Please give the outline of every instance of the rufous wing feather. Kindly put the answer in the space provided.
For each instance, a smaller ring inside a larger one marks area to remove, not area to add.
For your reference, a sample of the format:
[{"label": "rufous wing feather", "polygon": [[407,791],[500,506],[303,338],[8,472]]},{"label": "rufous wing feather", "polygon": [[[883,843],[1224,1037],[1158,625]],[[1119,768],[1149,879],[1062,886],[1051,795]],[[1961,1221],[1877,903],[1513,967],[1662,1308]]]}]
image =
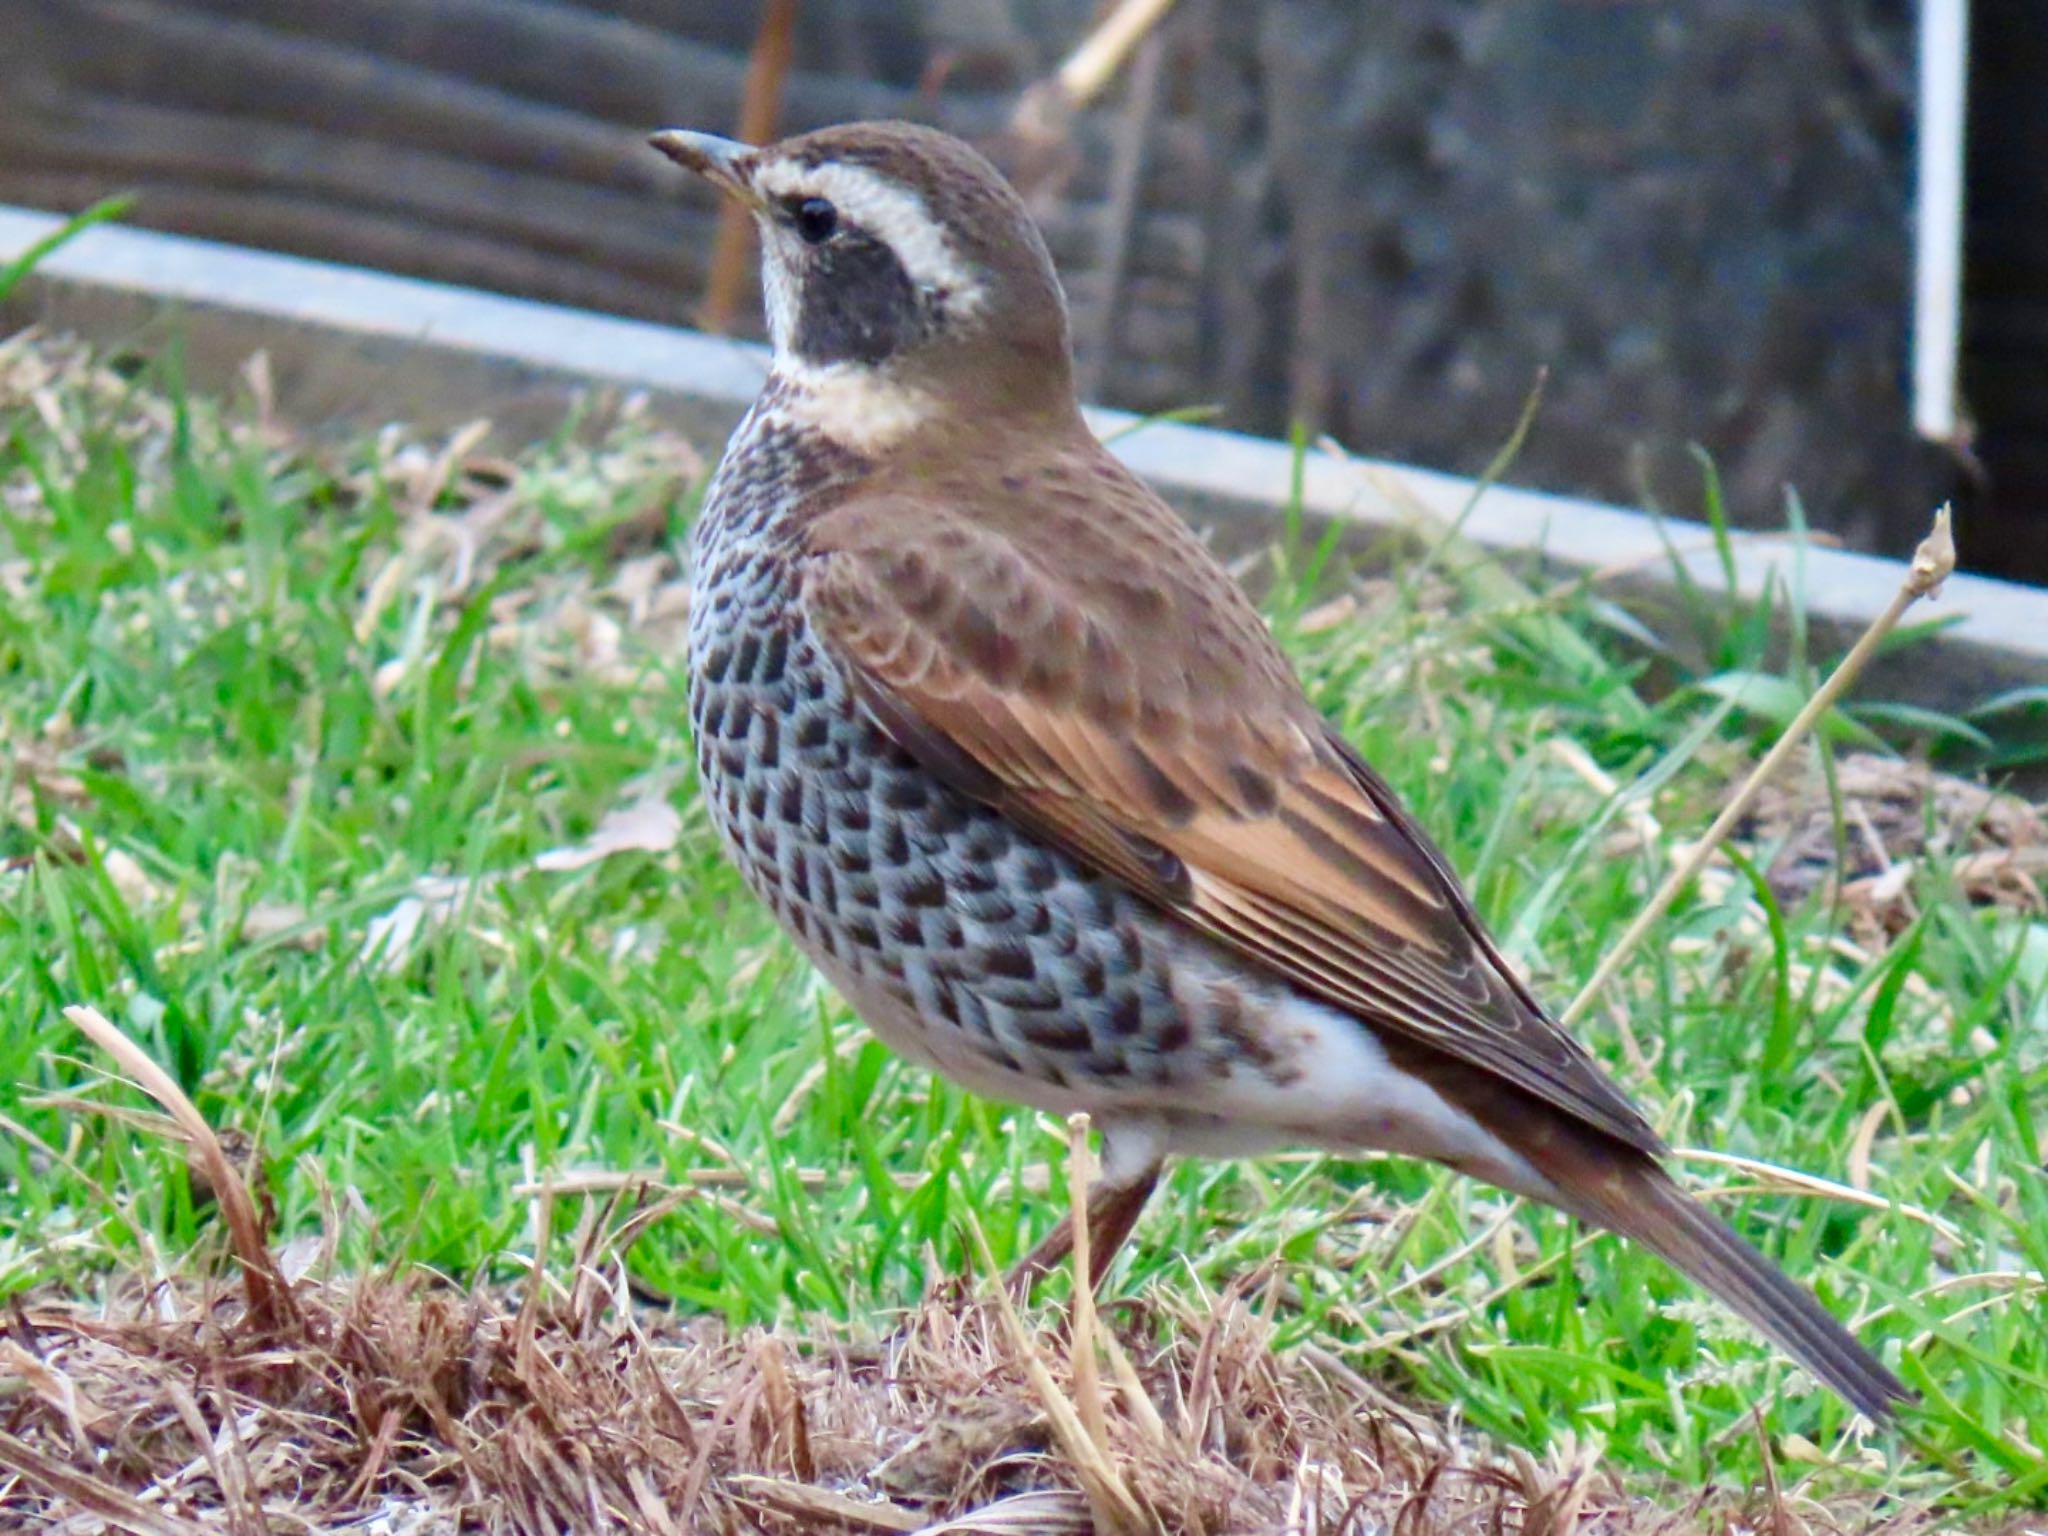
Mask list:
[{"label": "rufous wing feather", "polygon": [[814,625],[847,666],[876,720],[933,771],[1123,880],[1200,931],[1334,1006],[1480,1067],[1621,1141],[1655,1154],[1656,1134],[1583,1051],[1535,1003],[1494,950],[1450,870],[1386,788],[1312,709],[1250,602],[1148,490],[1111,478],[1094,492],[1146,499],[1119,509],[1142,534],[1122,559],[1098,546],[1114,516],[1067,528],[1017,494],[1014,507],[977,500],[973,521],[940,499],[902,497],[843,505],[811,526],[804,562],[804,599]]}]

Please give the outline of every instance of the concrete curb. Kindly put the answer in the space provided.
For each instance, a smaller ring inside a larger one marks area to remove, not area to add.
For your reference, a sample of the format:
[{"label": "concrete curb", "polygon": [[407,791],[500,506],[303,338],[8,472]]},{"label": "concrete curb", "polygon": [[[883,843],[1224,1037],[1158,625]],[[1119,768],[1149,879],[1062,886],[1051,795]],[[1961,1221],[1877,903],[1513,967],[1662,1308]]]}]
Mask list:
[{"label": "concrete curb", "polygon": [[[489,415],[509,432],[549,430],[571,396],[594,385],[646,392],[671,420],[716,442],[756,394],[766,366],[762,348],[682,330],[315,261],[138,230],[98,226],[49,255],[0,316],[9,327],[35,320],[72,329],[102,344],[131,344],[173,323],[193,382],[221,388],[253,349],[268,349],[281,408],[294,420],[363,426],[397,418],[432,423]],[[1564,497],[1499,486],[1485,493],[1463,524],[1468,538],[1491,549],[1530,551],[1564,572],[1627,570],[1631,594],[1652,604],[1674,591],[1672,548],[1697,587],[1719,593],[1727,586],[1706,527]],[[1279,527],[1295,464],[1287,445],[1225,431],[1138,419],[1104,409],[1090,417],[1123,458],[1191,516],[1214,523],[1220,543],[1241,548],[1268,542]],[[1955,617],[1934,649],[1919,648],[1883,676],[1884,691],[1957,709],[2001,687],[2048,682],[2048,590],[1960,575],[1921,617]],[[1453,518],[1473,495],[1471,481],[1408,466],[1311,454],[1302,467],[1303,511],[1309,520],[1382,535],[1414,527],[1416,514]],[[1801,573],[1809,614],[1824,644],[1860,630],[1898,590],[1904,566],[1895,560],[1809,547]],[[1736,548],[1734,597],[1747,600],[1793,579],[1795,552],[1783,541],[1741,541]],[[0,206],[0,263],[61,225],[49,214]]]}]

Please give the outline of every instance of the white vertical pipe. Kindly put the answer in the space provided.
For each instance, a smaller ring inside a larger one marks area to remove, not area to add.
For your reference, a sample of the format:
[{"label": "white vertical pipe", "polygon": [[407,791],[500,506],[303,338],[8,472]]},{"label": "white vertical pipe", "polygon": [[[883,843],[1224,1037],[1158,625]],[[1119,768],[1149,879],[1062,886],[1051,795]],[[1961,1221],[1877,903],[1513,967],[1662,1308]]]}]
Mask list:
[{"label": "white vertical pipe", "polygon": [[1951,441],[1958,435],[1957,378],[1961,327],[1966,101],[1968,49],[1968,0],[1921,0],[1919,25],[1915,280],[1912,368],[1912,418],[1917,433],[1932,440]]}]

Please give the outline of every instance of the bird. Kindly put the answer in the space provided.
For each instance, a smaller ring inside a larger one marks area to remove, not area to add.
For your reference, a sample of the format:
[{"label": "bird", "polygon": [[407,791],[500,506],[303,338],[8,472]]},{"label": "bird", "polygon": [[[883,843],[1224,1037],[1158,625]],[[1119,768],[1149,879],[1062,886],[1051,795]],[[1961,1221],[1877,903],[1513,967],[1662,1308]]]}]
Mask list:
[{"label": "bird", "polygon": [[[1066,303],[1045,243],[1017,193],[975,148],[926,126],[876,121],[824,127],[759,147],[680,128],[652,134],[651,145],[752,212],[773,361],[706,488],[692,532],[688,702],[701,792],[724,849],[788,934],[884,1044],[978,1094],[1058,1114],[1088,1113],[1101,1136],[1100,1174],[1087,1196],[1093,1286],[1133,1229],[1168,1160],[1299,1147],[1424,1158],[1634,1240],[1712,1292],[1874,1422],[1890,1418],[1910,1391],[1818,1302],[1669,1176],[1660,1135],[1502,957],[1449,864],[1388,784],[1315,708],[1249,596],[1174,510],[1097,442],[1076,400]],[[1064,1259],[1073,1236],[1064,1219],[1019,1265],[1028,1276]]]}]

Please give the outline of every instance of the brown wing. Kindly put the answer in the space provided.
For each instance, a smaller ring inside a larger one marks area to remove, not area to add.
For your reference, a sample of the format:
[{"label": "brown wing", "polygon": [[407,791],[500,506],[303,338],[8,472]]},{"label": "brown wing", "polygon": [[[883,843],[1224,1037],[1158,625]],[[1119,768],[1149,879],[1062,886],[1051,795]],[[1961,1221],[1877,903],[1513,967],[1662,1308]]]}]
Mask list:
[{"label": "brown wing", "polygon": [[1166,507],[1102,455],[1103,463],[1005,479],[1002,496],[975,485],[972,521],[954,510],[966,487],[845,502],[809,528],[803,589],[813,624],[851,669],[873,715],[895,739],[939,775],[1121,879],[1198,929],[1329,1003],[1481,1067],[1648,1153],[1662,1150],[1655,1133],[1577,1044],[1549,1019],[1503,963],[1442,858],[1364,761],[1316,714],[1244,593]]}]

